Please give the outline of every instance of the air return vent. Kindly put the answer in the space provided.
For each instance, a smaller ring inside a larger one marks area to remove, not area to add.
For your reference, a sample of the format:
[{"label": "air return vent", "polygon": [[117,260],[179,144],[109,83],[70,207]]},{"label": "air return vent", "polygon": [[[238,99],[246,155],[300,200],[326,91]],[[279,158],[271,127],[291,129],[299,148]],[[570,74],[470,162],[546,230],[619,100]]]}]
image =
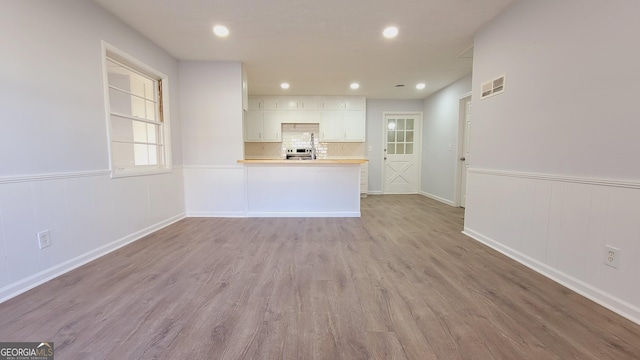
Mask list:
[{"label": "air return vent", "polygon": [[481,99],[483,99],[495,95],[499,94],[505,91],[505,75],[501,75],[501,76],[492,80],[483,83],[481,87]]}]

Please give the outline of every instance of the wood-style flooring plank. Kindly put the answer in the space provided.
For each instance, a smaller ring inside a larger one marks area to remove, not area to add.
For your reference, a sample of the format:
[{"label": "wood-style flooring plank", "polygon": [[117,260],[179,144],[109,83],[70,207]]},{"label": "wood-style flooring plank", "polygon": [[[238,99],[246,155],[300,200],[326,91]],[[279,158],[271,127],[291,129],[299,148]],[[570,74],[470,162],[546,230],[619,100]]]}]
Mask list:
[{"label": "wood-style flooring plank", "polygon": [[640,326],[627,320],[461,234],[464,211],[418,195],[384,195],[362,199],[362,218],[187,218],[12,299],[0,304],[0,341],[53,341],[58,359],[326,359],[408,359],[640,359]]}]

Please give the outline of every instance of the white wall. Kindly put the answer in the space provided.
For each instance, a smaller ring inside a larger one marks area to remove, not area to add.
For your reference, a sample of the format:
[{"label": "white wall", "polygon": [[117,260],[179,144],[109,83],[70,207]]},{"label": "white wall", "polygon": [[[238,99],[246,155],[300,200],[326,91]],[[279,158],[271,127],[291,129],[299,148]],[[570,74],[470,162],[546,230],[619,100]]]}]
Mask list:
[{"label": "white wall", "polygon": [[[0,12],[0,41],[2,51],[0,102],[0,300],[5,299],[181,218],[184,212],[182,173],[179,168],[165,175],[117,179],[109,178],[108,153],[101,53],[101,40],[108,42],[169,76],[173,164],[182,165],[178,88],[178,67],[175,59],[91,1],[5,1]],[[36,233],[46,229],[51,231],[52,247],[38,250]]]},{"label": "white wall", "polygon": [[459,165],[458,141],[459,123],[459,100],[471,91],[471,75],[467,75],[424,100],[424,116],[421,177],[421,193],[451,205],[455,203],[456,172]]},{"label": "white wall", "polygon": [[369,160],[369,176],[368,193],[378,194],[382,193],[383,183],[383,144],[384,130],[383,125],[384,121],[383,112],[406,112],[410,111],[423,112],[423,100],[383,99],[367,99],[366,116],[366,145],[367,147],[366,156]]},{"label": "white wall", "polygon": [[[537,1],[517,1],[476,36],[474,49],[472,160],[468,183],[465,232],[606,306],[640,323],[640,288],[636,285],[640,266],[640,169],[635,160],[637,138],[640,131],[637,107],[640,55],[640,48],[635,46],[640,27],[637,17],[640,12],[640,3],[636,1],[541,0]],[[479,101],[480,84],[500,74],[506,74],[506,93]],[[603,265],[606,243],[621,249],[621,266],[617,269]]]},{"label": "white wall", "polygon": [[243,71],[241,62],[215,62],[181,61],[179,66],[180,76],[181,116],[183,123],[183,141],[186,209],[189,216],[243,216],[246,210],[244,166],[237,164],[237,160],[243,159]]}]

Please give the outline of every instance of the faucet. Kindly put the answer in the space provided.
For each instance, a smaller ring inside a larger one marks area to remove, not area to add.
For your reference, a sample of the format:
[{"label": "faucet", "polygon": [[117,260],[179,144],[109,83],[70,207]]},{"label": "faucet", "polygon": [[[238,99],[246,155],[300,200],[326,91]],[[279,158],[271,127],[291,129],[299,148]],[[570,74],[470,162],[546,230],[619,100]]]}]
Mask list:
[{"label": "faucet", "polygon": [[314,135],[315,134],[311,133],[310,141],[311,151],[311,159],[314,160],[316,159],[315,149],[314,140]]}]

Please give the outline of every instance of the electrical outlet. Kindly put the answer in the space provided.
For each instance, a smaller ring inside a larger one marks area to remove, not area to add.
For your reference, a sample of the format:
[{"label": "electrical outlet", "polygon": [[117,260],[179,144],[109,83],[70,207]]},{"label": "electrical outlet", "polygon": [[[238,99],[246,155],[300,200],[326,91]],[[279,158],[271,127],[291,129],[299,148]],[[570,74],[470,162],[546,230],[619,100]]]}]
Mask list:
[{"label": "electrical outlet", "polygon": [[38,241],[40,250],[41,249],[43,249],[47,247],[51,246],[51,238],[49,229],[38,233],[37,234]]},{"label": "electrical outlet", "polygon": [[617,269],[620,265],[621,250],[608,245],[606,247],[605,245],[604,263],[607,265]]}]

